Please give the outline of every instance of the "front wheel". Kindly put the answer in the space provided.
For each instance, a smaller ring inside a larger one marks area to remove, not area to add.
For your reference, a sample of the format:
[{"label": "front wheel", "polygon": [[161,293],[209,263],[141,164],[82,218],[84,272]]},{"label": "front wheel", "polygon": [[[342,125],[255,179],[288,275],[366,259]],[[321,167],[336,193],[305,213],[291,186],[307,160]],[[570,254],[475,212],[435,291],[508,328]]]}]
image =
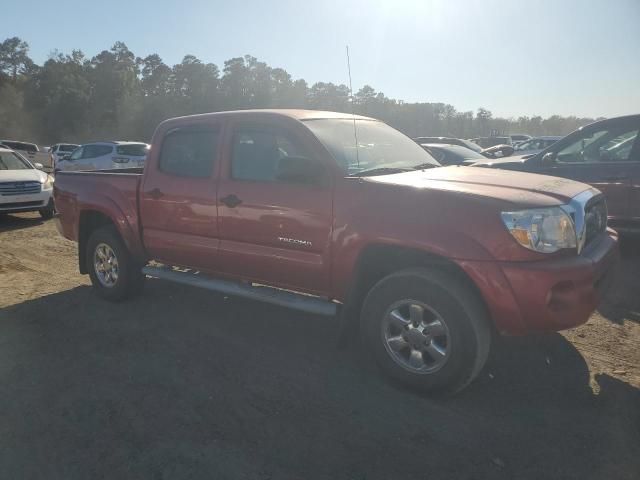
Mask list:
[{"label": "front wheel", "polygon": [[103,226],[92,232],[87,243],[86,260],[88,269],[92,284],[98,295],[107,300],[116,302],[121,301],[136,295],[142,290],[145,278],[141,271],[141,266],[137,264],[127,249],[114,226]]},{"label": "front wheel", "polygon": [[43,220],[47,220],[52,219],[55,213],[55,209],[54,204],[52,199],[50,199],[46,207],[43,208],[39,210],[38,211],[40,215]]},{"label": "front wheel", "polygon": [[361,321],[364,340],[381,368],[391,377],[410,387],[424,391],[453,393],[461,390],[475,378],[485,364],[490,346],[491,331],[485,307],[476,293],[456,276],[443,272],[417,268],[400,271],[383,278],[371,289],[363,305]]}]

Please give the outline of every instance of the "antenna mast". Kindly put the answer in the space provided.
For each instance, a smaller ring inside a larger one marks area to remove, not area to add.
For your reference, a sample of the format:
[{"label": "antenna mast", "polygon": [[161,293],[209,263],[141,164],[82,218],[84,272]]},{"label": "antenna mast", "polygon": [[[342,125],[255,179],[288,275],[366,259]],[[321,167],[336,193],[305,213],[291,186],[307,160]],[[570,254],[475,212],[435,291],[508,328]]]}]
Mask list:
[{"label": "antenna mast", "polygon": [[353,122],[354,136],[355,143],[356,159],[357,165],[359,168],[359,152],[357,132],[355,114],[354,95],[353,97],[352,81],[350,64],[349,47],[347,44],[346,48],[347,64],[348,69],[349,85],[351,104]]}]

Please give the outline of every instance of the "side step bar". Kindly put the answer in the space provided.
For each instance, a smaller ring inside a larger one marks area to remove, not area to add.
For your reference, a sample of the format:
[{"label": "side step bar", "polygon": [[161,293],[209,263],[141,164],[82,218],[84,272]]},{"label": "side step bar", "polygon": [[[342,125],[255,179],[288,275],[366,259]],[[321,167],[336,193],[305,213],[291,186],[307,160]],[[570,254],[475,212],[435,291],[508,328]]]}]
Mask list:
[{"label": "side step bar", "polygon": [[166,267],[144,266],[141,272],[148,276],[214,291],[226,294],[250,299],[282,306],[313,314],[331,316],[335,315],[337,311],[337,304],[325,299],[313,296],[301,294],[266,286],[260,286],[212,278],[192,271],[181,271]]}]

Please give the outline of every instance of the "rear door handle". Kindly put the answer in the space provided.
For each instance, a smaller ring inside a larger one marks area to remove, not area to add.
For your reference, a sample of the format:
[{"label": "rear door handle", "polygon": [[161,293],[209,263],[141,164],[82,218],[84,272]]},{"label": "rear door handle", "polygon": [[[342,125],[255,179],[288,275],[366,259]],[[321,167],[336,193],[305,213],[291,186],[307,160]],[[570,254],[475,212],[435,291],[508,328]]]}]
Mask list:
[{"label": "rear door handle", "polygon": [[160,189],[156,188],[153,189],[147,192],[147,195],[156,200],[160,198],[164,195],[162,191]]},{"label": "rear door handle", "polygon": [[230,208],[234,208],[243,202],[234,194],[230,194],[226,196],[221,198],[220,197],[220,202]]}]

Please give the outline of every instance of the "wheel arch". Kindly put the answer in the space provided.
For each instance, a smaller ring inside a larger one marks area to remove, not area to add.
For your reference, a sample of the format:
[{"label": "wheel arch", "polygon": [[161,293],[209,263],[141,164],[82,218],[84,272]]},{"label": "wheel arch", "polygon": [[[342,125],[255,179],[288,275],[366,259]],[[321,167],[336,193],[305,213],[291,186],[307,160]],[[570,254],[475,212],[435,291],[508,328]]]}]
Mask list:
[{"label": "wheel arch", "polygon": [[88,274],[88,267],[86,263],[86,253],[88,240],[93,231],[104,226],[112,226],[118,231],[116,224],[108,214],[96,209],[88,209],[82,211],[79,216],[78,245],[78,261],[80,274]]},{"label": "wheel arch", "polygon": [[450,259],[431,252],[415,248],[381,244],[371,244],[362,249],[356,261],[353,279],[349,288],[345,303],[341,311],[341,343],[357,333],[359,328],[360,314],[364,300],[367,294],[375,284],[385,277],[395,272],[410,268],[420,267],[428,269],[435,269],[446,272],[460,281],[476,295],[487,312],[490,312],[483,296],[475,283],[459,265]]}]

